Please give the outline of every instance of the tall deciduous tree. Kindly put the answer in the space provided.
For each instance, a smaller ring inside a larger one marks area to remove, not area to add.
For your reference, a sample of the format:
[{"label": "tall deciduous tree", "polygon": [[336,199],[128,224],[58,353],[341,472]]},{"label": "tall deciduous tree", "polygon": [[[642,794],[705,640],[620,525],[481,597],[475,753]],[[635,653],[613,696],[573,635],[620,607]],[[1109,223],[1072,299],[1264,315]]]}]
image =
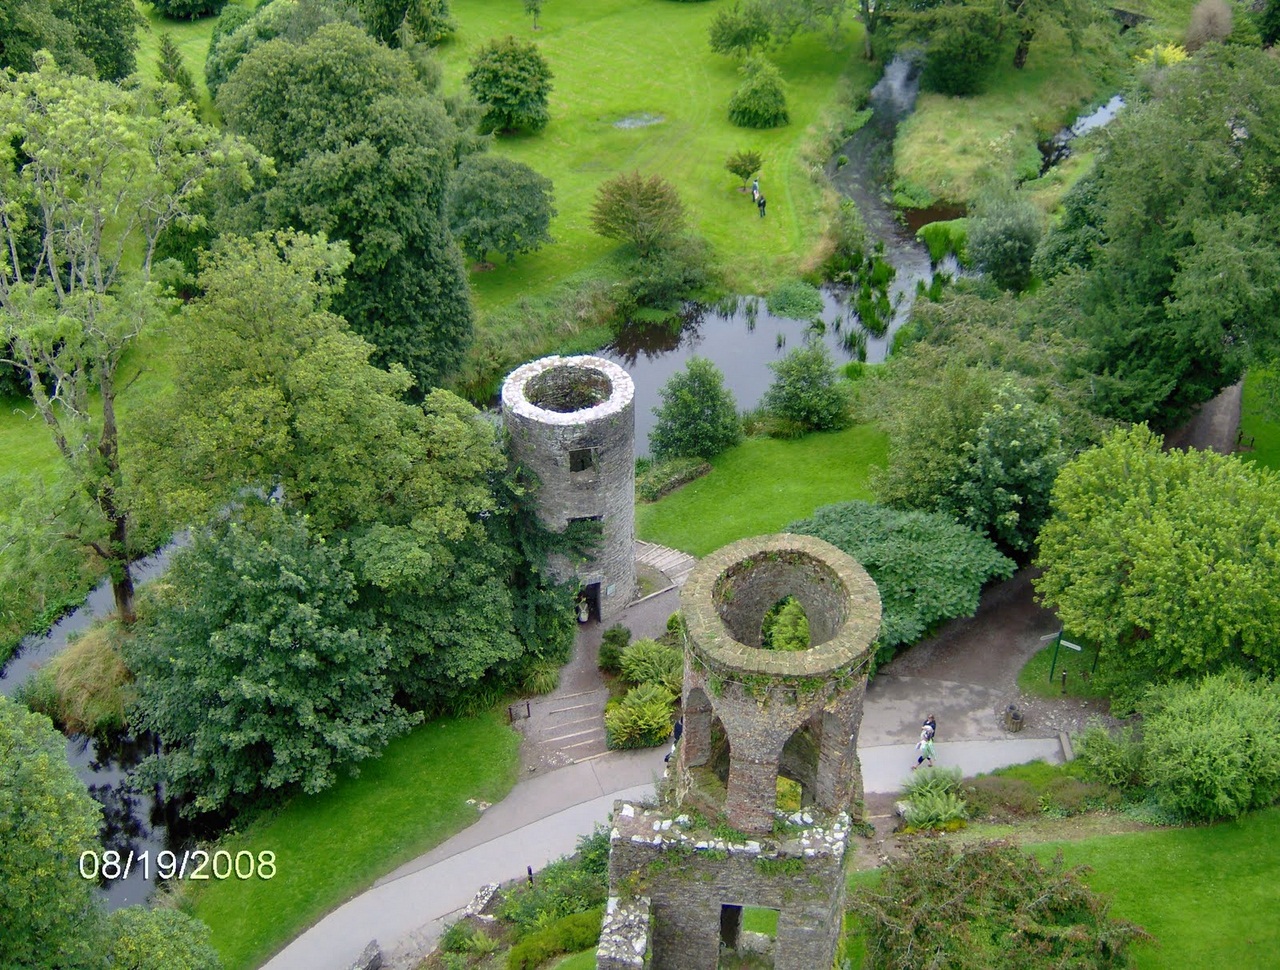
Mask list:
[{"label": "tall deciduous tree", "polygon": [[741,424],[732,393],[724,386],[722,374],[710,360],[693,356],[682,371],[675,373],[660,389],[661,405],[653,409],[658,419],[650,435],[650,449],[655,459],[686,457],[711,458],[742,440]]},{"label": "tall deciduous tree", "polygon": [[65,25],[74,25],[75,44],[78,50],[93,61],[98,79],[119,82],[136,70],[135,54],[138,44],[138,31],[143,22],[132,0],[55,0],[53,10]]},{"label": "tall deciduous tree", "polygon": [[129,89],[60,74],[48,63],[38,73],[0,79],[0,238],[6,253],[0,264],[0,347],[9,346],[10,360],[22,371],[36,407],[63,458],[59,499],[40,520],[21,526],[45,533],[49,542],[72,542],[96,554],[110,570],[117,611],[125,623],[133,620],[133,586],[129,565],[139,552],[133,531],[117,411],[117,377],[122,358],[158,311],[159,303],[149,280],[157,239],[166,227],[190,217],[195,199],[215,173],[228,170],[245,177],[245,149],[194,120],[187,108],[148,88]]},{"label": "tall deciduous tree", "polygon": [[414,719],[392,702],[389,646],[384,633],[362,628],[350,607],[356,598],[355,579],[344,563],[346,547],[313,534],[301,515],[250,500],[236,514],[195,535],[191,546],[176,554],[153,613],[128,651],[128,661],[137,676],[136,724],[158,736],[164,748],[141,767],[143,776],[164,783],[174,793],[191,797],[192,811],[242,810],[297,791],[320,792],[411,725]]},{"label": "tall deciduous tree", "polygon": [[[368,31],[379,40],[391,47],[412,46],[413,42],[434,45],[450,37],[456,30],[457,25],[451,13],[449,0],[356,0]],[[411,43],[404,43],[407,38]]]},{"label": "tall deciduous tree", "polygon": [[817,344],[792,350],[781,360],[769,365],[775,376],[763,399],[763,405],[770,412],[795,423],[803,430],[832,430],[844,427],[849,423],[849,399],[845,389],[841,387],[833,360],[824,344]]},{"label": "tall deciduous tree", "polygon": [[[471,341],[473,320],[463,264],[445,221],[445,199],[453,165],[456,131],[438,99],[424,88],[408,54],[388,49],[350,24],[328,24],[297,46],[281,38],[252,49],[219,92],[218,103],[229,125],[277,160],[282,176],[262,194],[268,225],[296,227],[347,241],[354,258],[334,308],[377,349],[374,361],[385,366],[398,362],[411,372],[422,394],[457,366]],[[279,84],[282,75],[291,78],[288,87]]]},{"label": "tall deciduous tree", "polygon": [[725,165],[725,169],[742,180],[744,191],[750,178],[760,171],[763,161],[761,154],[753,150],[742,150],[734,153],[727,158]]},{"label": "tall deciduous tree", "polygon": [[550,68],[535,44],[523,42],[509,36],[503,39],[491,41],[480,49],[472,59],[466,81],[473,95],[486,109],[481,124],[482,130],[496,132],[520,130],[539,131],[546,127],[550,117],[548,107],[552,75]]},{"label": "tall deciduous tree", "polygon": [[448,197],[449,222],[455,239],[466,255],[477,261],[484,261],[490,250],[502,253],[510,263],[517,254],[538,250],[544,243],[552,242],[549,230],[550,222],[555,215],[552,181],[522,163],[496,155],[474,153],[467,156],[454,175]]},{"label": "tall deciduous tree", "polygon": [[65,740],[47,719],[0,695],[0,858],[4,863],[4,879],[0,881],[0,905],[4,931],[0,935],[0,965],[7,967],[49,967],[61,970],[96,970],[100,967],[101,919],[91,882],[80,877],[80,852],[101,849],[97,839],[101,810],[67,763]]},{"label": "tall deciduous tree", "polygon": [[1035,585],[1044,603],[1057,611],[1065,626],[1101,647],[1100,679],[1125,687],[1197,675],[1231,662],[1272,673],[1280,669],[1280,653],[1274,633],[1280,623],[1280,602],[1273,593],[1280,585],[1280,482],[1273,472],[1208,452],[1162,451],[1160,439],[1143,426],[1114,432],[1099,448],[1083,453],[1064,467],[1053,490],[1053,516],[1041,531],[1039,565],[1045,570]]},{"label": "tall deciduous tree", "polygon": [[1070,40],[1073,50],[1078,51],[1084,31],[1102,12],[1095,0],[1006,0],[1008,10],[1018,37],[1012,65],[1019,70],[1024,69],[1034,37],[1048,27],[1056,26],[1065,30]]}]

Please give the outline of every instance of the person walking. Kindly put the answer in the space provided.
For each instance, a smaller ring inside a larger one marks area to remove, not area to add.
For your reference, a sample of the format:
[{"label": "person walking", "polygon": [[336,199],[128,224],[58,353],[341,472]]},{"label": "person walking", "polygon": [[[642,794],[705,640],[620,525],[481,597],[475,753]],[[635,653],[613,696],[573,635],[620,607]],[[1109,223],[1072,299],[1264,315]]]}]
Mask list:
[{"label": "person walking", "polygon": [[751,190],[753,202],[757,204],[760,197],[759,180],[758,175],[752,182]]},{"label": "person walking", "polygon": [[915,748],[921,752],[915,765],[912,766],[912,771],[916,770],[923,763],[927,761],[929,767],[933,767],[934,750],[933,733],[931,728],[924,726],[921,731],[920,739]]},{"label": "person walking", "polygon": [[936,739],[937,729],[937,724],[935,716],[931,713],[928,713],[922,724],[922,728],[927,727],[930,731],[932,736]]},{"label": "person walking", "polygon": [[759,194],[756,201],[759,211],[760,218],[764,219],[766,211],[766,200],[763,194]]}]

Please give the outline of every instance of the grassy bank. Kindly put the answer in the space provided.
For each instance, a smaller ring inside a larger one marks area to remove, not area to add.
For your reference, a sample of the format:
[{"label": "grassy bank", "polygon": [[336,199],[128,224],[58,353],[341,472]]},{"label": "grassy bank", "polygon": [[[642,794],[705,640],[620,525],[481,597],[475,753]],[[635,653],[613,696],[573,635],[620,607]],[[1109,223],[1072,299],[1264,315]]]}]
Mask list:
[{"label": "grassy bank", "polygon": [[655,503],[637,506],[636,533],[639,538],[702,556],[742,537],[776,532],[790,522],[805,517],[824,504],[874,497],[866,482],[871,466],[887,463],[887,438],[875,428],[860,425],[838,432],[811,434],[793,441],[753,438],[713,459],[713,471]]},{"label": "grassy bank", "polygon": [[326,913],[369,886],[377,878],[430,849],[477,819],[478,813],[465,799],[500,800],[516,781],[518,738],[496,713],[474,718],[430,722],[390,744],[380,759],[362,764],[359,777],[346,778],[322,795],[296,798],[279,812],[220,842],[219,849],[275,852],[278,873],[271,879],[211,881],[195,891],[186,883],[191,911],[211,927],[213,941],[228,970],[247,970],[257,966]]},{"label": "grassy bank", "polygon": [[1254,369],[1247,375],[1243,390],[1240,430],[1246,439],[1252,439],[1253,450],[1241,454],[1244,459],[1274,470],[1280,470],[1280,418],[1275,398],[1280,392],[1280,385],[1275,384],[1275,378],[1267,372]]}]

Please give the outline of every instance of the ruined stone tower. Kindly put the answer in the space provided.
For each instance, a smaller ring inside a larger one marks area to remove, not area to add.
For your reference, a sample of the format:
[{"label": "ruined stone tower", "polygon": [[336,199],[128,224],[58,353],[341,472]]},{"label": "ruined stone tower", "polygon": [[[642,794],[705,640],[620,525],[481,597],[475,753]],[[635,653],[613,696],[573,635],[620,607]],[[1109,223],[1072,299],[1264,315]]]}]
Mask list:
[{"label": "ruined stone tower", "polygon": [[[844,900],[843,860],[853,807],[861,800],[861,778],[856,752],[871,644],[880,627],[880,598],[874,582],[857,562],[822,540],[806,536],[776,535],[739,541],[700,561],[680,594],[686,628],[682,738],[657,809],[616,803],[610,862],[611,899],[597,960],[600,970],[647,967],[653,970],[715,970],[721,947],[738,948],[743,907],[761,907],[778,911],[772,963],[779,970],[822,970],[832,965],[840,933]],[[761,649],[764,614],[789,595],[800,602],[810,625],[810,649],[790,652]],[[777,812],[777,780],[781,776],[800,784],[800,812]]]},{"label": "ruined stone tower", "polygon": [[634,536],[634,385],[628,373],[613,362],[593,356],[552,357],[536,360],[513,371],[504,382],[501,394],[502,412],[513,460],[537,477],[537,507],[540,521],[552,531],[563,531],[571,521],[587,519],[602,522],[603,537],[591,559],[577,564],[556,556],[549,566],[559,582],[577,577],[594,618],[608,620],[629,603],[635,587]]}]

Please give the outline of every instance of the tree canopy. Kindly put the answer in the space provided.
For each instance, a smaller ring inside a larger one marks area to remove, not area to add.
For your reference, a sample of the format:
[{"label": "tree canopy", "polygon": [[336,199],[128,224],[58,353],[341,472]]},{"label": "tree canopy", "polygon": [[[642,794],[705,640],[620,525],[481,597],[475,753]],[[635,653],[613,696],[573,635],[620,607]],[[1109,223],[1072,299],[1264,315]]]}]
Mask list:
[{"label": "tree canopy", "polygon": [[206,186],[220,176],[247,181],[248,148],[195,121],[185,104],[176,103],[176,88],[127,88],[62,74],[46,62],[38,73],[0,77],[0,233],[8,257],[0,265],[0,345],[20,372],[64,462],[54,500],[38,516],[15,526],[44,535],[49,543],[71,542],[99,557],[111,570],[117,609],[125,623],[132,619],[132,585],[128,567],[142,547],[134,533],[116,410],[118,368],[125,353],[158,313],[161,304],[149,278],[158,237],[172,224],[195,220],[194,205]]},{"label": "tree canopy", "polygon": [[487,153],[473,153],[464,158],[453,177],[448,198],[449,225],[463,252],[476,261],[484,261],[490,250],[502,253],[510,263],[517,254],[536,250],[551,240],[549,229],[551,219],[557,214],[553,206],[553,187],[551,181],[520,162]]},{"label": "tree canopy", "polygon": [[0,0],[0,68],[8,67],[17,72],[30,72],[37,68],[36,52],[43,49],[51,52],[59,65],[67,71],[111,81],[122,80],[134,71],[139,15],[131,0]]},{"label": "tree canopy", "polygon": [[[217,100],[229,126],[273,157],[280,168],[280,178],[260,194],[266,226],[291,226],[348,241],[353,257],[344,286],[334,299],[335,309],[376,348],[374,360],[381,365],[403,364],[423,394],[457,366],[472,338],[473,319],[463,265],[444,218],[445,200],[453,164],[456,130],[438,97],[426,90],[408,53],[390,50],[350,24],[331,22],[297,45],[280,37],[252,49],[221,88]],[[291,78],[287,88],[278,83],[281,75]]]},{"label": "tree canopy", "polygon": [[481,124],[482,131],[497,132],[520,130],[539,131],[545,128],[550,119],[548,103],[553,73],[536,45],[509,37],[490,41],[479,49],[472,59],[466,81],[475,99],[486,108]]},{"label": "tree canopy", "polygon": [[4,879],[0,881],[0,912],[4,913],[4,932],[0,934],[0,965],[7,967],[55,967],[64,970],[99,967],[100,917],[92,883],[80,877],[79,858],[82,851],[101,849],[97,839],[101,810],[66,761],[66,741],[46,717],[30,711],[0,695],[0,859],[4,859]]},{"label": "tree canopy", "polygon": [[1198,675],[1230,663],[1272,673],[1280,669],[1280,653],[1274,633],[1280,620],[1280,604],[1273,591],[1280,587],[1280,480],[1270,471],[1209,452],[1162,451],[1160,439],[1144,426],[1114,431],[1099,447],[1081,454],[1062,469],[1052,495],[1053,516],[1040,533],[1038,593],[1069,629],[1099,646],[1101,654],[1097,677],[1107,684],[1129,687]]},{"label": "tree canopy", "polygon": [[651,453],[655,459],[688,457],[711,458],[740,441],[742,436],[741,423],[732,393],[724,386],[723,375],[710,360],[694,356],[688,362],[685,368],[672,376],[659,391],[661,404],[653,409],[657,419],[649,440]]},{"label": "tree canopy", "polygon": [[607,238],[629,241],[641,257],[647,257],[668,245],[684,231],[686,224],[685,210],[674,185],[659,175],[646,176],[637,171],[617,175],[600,185],[591,212],[591,220],[594,231]]}]

